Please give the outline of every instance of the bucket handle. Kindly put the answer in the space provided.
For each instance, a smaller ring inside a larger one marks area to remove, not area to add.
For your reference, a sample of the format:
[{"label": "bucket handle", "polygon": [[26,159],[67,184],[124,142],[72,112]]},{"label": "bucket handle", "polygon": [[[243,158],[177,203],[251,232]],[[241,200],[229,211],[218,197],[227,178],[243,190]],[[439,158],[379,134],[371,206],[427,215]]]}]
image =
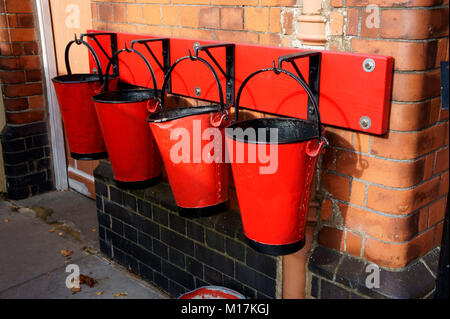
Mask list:
[{"label": "bucket handle", "polygon": [[72,74],[69,59],[69,52],[71,47],[73,43],[77,43],[75,44],[80,45],[82,44],[86,46],[89,50],[93,57],[97,66],[99,78],[100,85],[103,85],[103,76],[102,69],[99,58],[98,57],[95,51],[89,43],[88,43],[81,38],[79,40],[76,35],[75,33],[75,37],[74,40],[70,41],[67,45],[65,49],[65,63],[67,72],[70,76]]},{"label": "bucket handle", "polygon": [[214,69],[211,64],[204,59],[198,56],[193,56],[189,49],[189,55],[182,57],[175,62],[168,71],[165,75],[160,97],[159,104],[161,111],[164,111],[165,93],[166,88],[170,75],[176,66],[183,61],[188,59],[191,61],[199,61],[206,65],[209,69],[213,75],[219,92],[220,105],[221,109],[221,121],[223,119],[227,120],[229,115],[228,111],[225,107],[222,86],[216,71]]},{"label": "bucket handle", "polygon": [[152,79],[155,95],[156,98],[157,96],[157,84],[155,75],[153,69],[148,61],[142,53],[137,50],[133,48],[128,48],[126,42],[125,44],[125,48],[122,49],[115,52],[112,56],[107,66],[105,76],[105,84],[104,91],[108,93],[108,85],[109,71],[113,62],[118,56],[120,53],[124,52],[131,53],[135,53],[140,57],[142,58],[150,72]]},{"label": "bucket handle", "polygon": [[301,78],[289,71],[282,68],[278,68],[274,66],[271,68],[267,68],[258,70],[251,74],[244,80],[239,89],[237,95],[235,107],[235,121],[238,121],[239,111],[239,103],[242,92],[245,86],[249,81],[250,79],[259,74],[265,72],[274,72],[277,76],[281,73],[288,75],[299,83],[305,91],[311,101],[317,115],[316,123],[318,131],[318,145],[312,150],[310,146],[306,148],[309,156],[314,157],[318,155],[323,146],[328,146],[328,142],[326,138],[322,136],[322,130],[320,114],[318,104],[316,99],[314,95],[308,85]]}]

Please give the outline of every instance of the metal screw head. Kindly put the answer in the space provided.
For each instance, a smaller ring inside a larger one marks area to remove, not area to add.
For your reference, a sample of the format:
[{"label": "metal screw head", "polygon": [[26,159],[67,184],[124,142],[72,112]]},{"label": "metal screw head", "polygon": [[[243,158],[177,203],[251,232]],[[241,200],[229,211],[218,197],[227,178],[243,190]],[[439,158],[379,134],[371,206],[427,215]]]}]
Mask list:
[{"label": "metal screw head", "polygon": [[194,91],[194,92],[196,96],[200,96],[201,94],[201,89],[198,87],[196,87]]},{"label": "metal screw head", "polygon": [[195,42],[193,46],[194,51],[196,48],[200,46],[200,43],[199,42]]},{"label": "metal screw head", "polygon": [[94,74],[97,74],[98,72],[97,68],[94,67],[92,70]]},{"label": "metal screw head", "polygon": [[371,119],[369,117],[365,116],[361,117],[359,122],[360,126],[364,129],[369,129],[371,125]]},{"label": "metal screw head", "polygon": [[364,71],[368,72],[372,72],[375,68],[375,62],[373,59],[369,58],[368,58],[363,61],[363,67]]}]

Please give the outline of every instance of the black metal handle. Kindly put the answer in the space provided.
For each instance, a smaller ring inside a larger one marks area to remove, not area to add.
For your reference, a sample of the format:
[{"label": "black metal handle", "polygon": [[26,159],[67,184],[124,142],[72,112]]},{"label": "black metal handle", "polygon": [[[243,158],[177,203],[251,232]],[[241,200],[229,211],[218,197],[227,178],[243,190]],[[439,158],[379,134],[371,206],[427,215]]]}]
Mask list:
[{"label": "black metal handle", "polygon": [[157,89],[158,91],[157,85],[156,78],[153,70],[150,64],[143,54],[135,49],[131,48],[131,49],[127,48],[127,46],[125,43],[125,48],[117,51],[118,52],[115,52],[111,58],[109,63],[108,63],[105,75],[105,89],[104,89],[107,93],[108,89],[108,81],[109,71],[113,61],[117,58],[120,53],[124,52],[131,53],[135,53],[143,59],[146,65],[150,72],[152,79],[154,88],[155,96],[156,98],[157,94]]},{"label": "black metal handle", "polygon": [[85,41],[82,38],[78,39],[77,38],[75,33],[75,39],[69,42],[66,47],[65,50],[65,61],[67,73],[70,75],[72,74],[69,59],[69,52],[71,47],[74,42],[78,45],[84,44],[82,45],[84,45],[88,48],[94,59],[98,69],[98,72],[100,85],[103,85],[103,75],[101,65],[98,57],[94,49]]},{"label": "black metal handle", "polygon": [[227,113],[225,107],[222,89],[222,85],[221,84],[218,76],[212,65],[202,58],[197,56],[192,56],[189,50],[189,56],[186,56],[179,59],[173,64],[165,76],[163,85],[161,90],[160,103],[161,110],[164,111],[165,93],[166,88],[169,77],[172,72],[177,65],[181,62],[188,59],[191,61],[199,61],[205,64],[210,70],[215,78],[216,84],[218,88],[220,101],[221,111],[222,114]]},{"label": "black metal handle", "polygon": [[[97,37],[100,36],[108,36],[110,37],[110,41],[111,55],[118,50],[117,45],[117,35],[116,33],[106,32],[100,32],[96,33],[85,33],[80,35],[80,39],[83,40],[85,36],[91,39],[96,43],[98,47],[108,60],[108,61],[111,60],[111,57],[105,49],[98,40]],[[113,63],[113,73],[114,77],[119,75],[118,64],[116,59]]]},{"label": "black metal handle", "polygon": [[239,109],[239,105],[240,97],[244,87],[248,83],[250,79],[259,74],[265,72],[273,72],[277,75],[281,73],[288,75],[299,83],[305,91],[312,102],[312,104],[317,115],[317,119],[316,120],[318,128],[318,136],[319,142],[322,138],[322,130],[319,109],[316,98],[305,81],[291,72],[284,69],[280,68],[273,67],[273,68],[260,69],[249,75],[243,82],[238,91],[236,100],[235,111],[235,120],[238,121]]}]

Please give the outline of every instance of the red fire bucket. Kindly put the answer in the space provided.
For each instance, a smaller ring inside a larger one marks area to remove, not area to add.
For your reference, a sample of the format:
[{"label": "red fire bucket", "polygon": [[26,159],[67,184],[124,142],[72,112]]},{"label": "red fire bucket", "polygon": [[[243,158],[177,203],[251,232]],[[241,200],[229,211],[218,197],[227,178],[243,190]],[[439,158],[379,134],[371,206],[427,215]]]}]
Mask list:
[{"label": "red fire bucket", "polygon": [[[67,138],[72,158],[80,160],[89,160],[105,158],[108,156],[101,132],[94,106],[91,97],[101,92],[103,83],[103,76],[100,62],[93,48],[84,40],[75,38],[75,40],[70,41],[66,47],[65,52],[65,61],[68,75],[58,76],[52,79],[58,101]],[[70,48],[73,43],[86,45],[91,53],[97,65],[98,74],[72,74],[69,62],[69,52]],[[113,79],[111,86],[117,87],[117,79]]]},{"label": "red fire bucket", "polygon": [[150,72],[152,78],[154,89],[121,90],[108,92],[108,78],[106,74],[105,87],[105,92],[91,98],[94,102],[113,171],[116,184],[121,187],[128,188],[144,188],[159,183],[162,170],[160,154],[146,120],[149,114],[149,108],[156,108],[157,85],[153,69],[145,57],[138,50],[125,48],[116,52],[112,57],[107,69],[107,75],[112,62],[123,52],[134,52],[143,59]]},{"label": "red fire bucket", "polygon": [[311,91],[305,82],[287,70],[275,68],[258,70],[245,79],[238,92],[235,111],[238,118],[240,96],[244,87],[253,76],[263,72],[273,71],[277,74],[283,73],[293,78],[304,88],[313,104],[317,118],[317,122],[293,118],[260,118],[235,123],[226,128],[226,135],[227,151],[230,157],[232,169],[243,226],[245,235],[251,247],[260,252],[273,255],[283,255],[295,252],[304,246],[304,237],[310,193],[310,188],[318,155],[323,146],[328,142],[323,138],[319,111],[317,103]]},{"label": "red fire bucket", "polygon": [[[228,195],[230,167],[224,160],[224,129],[228,122],[228,112],[225,108],[221,84],[213,67],[205,60],[196,56],[187,56],[181,58],[174,63],[166,75],[162,89],[161,111],[153,114],[148,117],[149,124],[157,143],[180,215],[187,217],[197,217],[214,215],[228,209]],[[164,108],[164,94],[170,74],[179,63],[187,59],[204,63],[213,74],[219,90],[220,104],[216,104],[194,107]]]}]

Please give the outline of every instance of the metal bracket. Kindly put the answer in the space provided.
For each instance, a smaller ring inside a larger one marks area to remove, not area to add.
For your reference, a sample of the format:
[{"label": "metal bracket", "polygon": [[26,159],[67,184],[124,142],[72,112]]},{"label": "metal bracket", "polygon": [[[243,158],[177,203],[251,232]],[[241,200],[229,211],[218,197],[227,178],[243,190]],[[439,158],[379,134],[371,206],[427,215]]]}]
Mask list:
[{"label": "metal bracket", "polygon": [[[80,37],[80,41],[81,39],[82,41],[85,36],[93,39],[97,45],[103,53],[107,58],[109,63],[113,54],[118,50],[117,39],[117,34],[115,33],[109,33],[105,32],[103,33],[89,33],[81,34]],[[111,54],[111,56],[109,55],[100,43],[97,38],[97,36],[110,36]],[[112,64],[113,66],[113,76],[119,76],[119,67],[117,58],[115,58]]]},{"label": "metal bracket", "polygon": [[[280,56],[278,60],[278,65],[281,69],[283,62],[291,63],[297,74],[305,83],[307,83],[316,99],[318,105],[319,105],[320,87],[320,81],[321,59],[321,52],[315,51],[307,51],[303,52],[296,53]],[[309,57],[309,78],[308,82],[306,81],[296,63],[295,64],[295,60],[300,58]],[[307,119],[313,121],[317,120],[317,115],[310,99],[308,97],[308,110]]]},{"label": "metal bracket", "polygon": [[[131,41],[131,48],[133,49],[135,44],[143,44],[154,60],[162,71],[166,75],[171,66],[170,59],[170,38],[153,38],[151,39],[139,39]],[[162,42],[162,55],[163,59],[162,63],[159,61],[148,44],[150,42]],[[169,76],[168,83],[168,92],[171,93],[171,80]]]},{"label": "metal bracket", "polygon": [[[220,44],[202,45],[194,46],[195,56],[198,57],[199,51],[205,51],[208,56],[217,67],[221,73],[225,76],[226,80],[226,103],[234,106],[235,92],[235,45],[230,43],[226,43],[224,44]],[[226,72],[223,69],[214,57],[209,51],[210,49],[220,47],[226,47]]]}]

